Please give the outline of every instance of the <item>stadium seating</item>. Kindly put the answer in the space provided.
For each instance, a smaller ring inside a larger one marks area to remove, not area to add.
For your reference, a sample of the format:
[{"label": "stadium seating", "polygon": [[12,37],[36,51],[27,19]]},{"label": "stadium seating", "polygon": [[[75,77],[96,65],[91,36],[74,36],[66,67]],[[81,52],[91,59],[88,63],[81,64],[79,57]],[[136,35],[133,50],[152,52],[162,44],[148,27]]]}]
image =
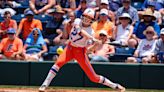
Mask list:
[{"label": "stadium seating", "polygon": [[43,58],[44,56],[44,60],[52,60],[52,59],[54,55],[58,55],[57,50],[59,47],[65,48],[64,47],[66,46],[48,46],[48,52],[45,54],[44,54]]},{"label": "stadium seating", "polygon": [[17,20],[15,21],[19,23],[21,20],[21,19],[25,17],[25,15],[23,14],[19,14],[12,16],[12,19]]},{"label": "stadium seating", "polygon": [[133,56],[133,54],[135,50],[135,49],[127,47],[116,47],[115,50],[115,54],[111,55],[110,54],[109,61],[114,62],[126,62],[124,61],[128,58],[126,57],[129,57]]},{"label": "stadium seating", "polygon": [[131,5],[138,10],[141,10],[142,2],[132,2]]},{"label": "stadium seating", "polygon": [[34,17],[35,19],[39,19],[42,23],[46,23],[52,18],[50,16],[43,14],[38,14],[40,15],[35,15]]},{"label": "stadium seating", "polygon": [[1,15],[0,17],[0,22],[4,21],[3,20],[3,17]]},{"label": "stadium seating", "polygon": [[157,59],[158,59],[160,63],[164,63],[164,52],[159,52],[157,55]]}]

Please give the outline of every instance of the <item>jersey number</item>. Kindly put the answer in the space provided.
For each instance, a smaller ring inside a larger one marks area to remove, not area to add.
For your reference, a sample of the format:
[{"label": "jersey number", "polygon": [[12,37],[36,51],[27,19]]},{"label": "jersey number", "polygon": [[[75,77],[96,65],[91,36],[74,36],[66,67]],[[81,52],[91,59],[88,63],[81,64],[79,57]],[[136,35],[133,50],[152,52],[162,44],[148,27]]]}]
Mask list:
[{"label": "jersey number", "polygon": [[[74,27],[74,29],[72,33],[71,34],[71,35],[76,36],[78,33],[79,37],[73,40],[73,42],[75,42],[82,39],[83,37],[80,32],[79,34],[78,32],[80,29]],[[72,36],[71,39],[72,40]]]}]

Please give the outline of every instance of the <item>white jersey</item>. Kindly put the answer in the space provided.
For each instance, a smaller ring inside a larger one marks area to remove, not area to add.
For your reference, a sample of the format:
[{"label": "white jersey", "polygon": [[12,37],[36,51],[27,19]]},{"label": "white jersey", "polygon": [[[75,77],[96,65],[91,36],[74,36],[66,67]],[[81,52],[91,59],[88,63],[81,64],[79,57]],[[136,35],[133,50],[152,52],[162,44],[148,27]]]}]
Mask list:
[{"label": "white jersey", "polygon": [[149,41],[146,39],[142,39],[139,43],[138,47],[137,48],[138,52],[139,50],[139,57],[147,56],[151,54],[149,53],[153,53],[155,49],[156,41],[156,40]]},{"label": "white jersey", "polygon": [[[77,19],[79,18],[75,19],[74,26],[71,31],[70,34],[69,39],[73,45],[77,46],[78,47],[86,47],[89,40],[89,39],[81,35],[81,30],[85,30],[88,34],[92,36],[94,33],[93,28],[92,30],[91,26],[87,27],[82,27],[81,19]],[[80,26],[80,28],[76,28],[76,26]]]}]

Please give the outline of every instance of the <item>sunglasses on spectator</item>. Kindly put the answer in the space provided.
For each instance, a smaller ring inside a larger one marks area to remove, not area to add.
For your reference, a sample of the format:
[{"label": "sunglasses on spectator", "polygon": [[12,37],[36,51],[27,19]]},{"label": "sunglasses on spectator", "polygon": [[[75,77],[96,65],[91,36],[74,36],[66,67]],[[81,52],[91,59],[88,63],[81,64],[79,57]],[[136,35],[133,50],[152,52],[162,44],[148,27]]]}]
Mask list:
[{"label": "sunglasses on spectator", "polygon": [[129,18],[123,17],[121,18],[119,19],[121,20],[129,20]]},{"label": "sunglasses on spectator", "polygon": [[9,35],[14,35],[14,33],[6,33]]},{"label": "sunglasses on spectator", "polygon": [[70,15],[72,16],[68,16],[71,17],[76,17],[74,16]]},{"label": "sunglasses on spectator", "polygon": [[32,33],[34,34],[32,35],[40,35],[38,34]]},{"label": "sunglasses on spectator", "polygon": [[2,17],[6,19],[7,18],[12,18],[8,16],[6,16]]},{"label": "sunglasses on spectator", "polygon": [[130,1],[123,1],[123,3],[128,3],[129,5]]},{"label": "sunglasses on spectator", "polygon": [[106,5],[108,4],[102,3],[100,4],[102,5]]},{"label": "sunglasses on spectator", "polygon": [[107,35],[102,34],[98,35],[101,36],[105,37]]},{"label": "sunglasses on spectator", "polygon": [[155,34],[153,32],[147,31],[146,34]]}]

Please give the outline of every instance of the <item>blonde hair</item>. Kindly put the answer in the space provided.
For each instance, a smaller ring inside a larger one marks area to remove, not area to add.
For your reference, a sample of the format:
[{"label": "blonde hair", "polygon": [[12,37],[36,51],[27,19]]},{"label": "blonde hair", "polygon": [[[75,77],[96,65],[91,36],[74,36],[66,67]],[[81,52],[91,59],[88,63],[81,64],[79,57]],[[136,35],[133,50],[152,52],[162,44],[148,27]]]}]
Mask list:
[{"label": "blonde hair", "polygon": [[156,33],[153,27],[151,26],[149,26],[145,29],[147,30],[144,30],[143,34],[146,35],[146,32],[149,31],[153,32],[155,36],[156,34]]}]

